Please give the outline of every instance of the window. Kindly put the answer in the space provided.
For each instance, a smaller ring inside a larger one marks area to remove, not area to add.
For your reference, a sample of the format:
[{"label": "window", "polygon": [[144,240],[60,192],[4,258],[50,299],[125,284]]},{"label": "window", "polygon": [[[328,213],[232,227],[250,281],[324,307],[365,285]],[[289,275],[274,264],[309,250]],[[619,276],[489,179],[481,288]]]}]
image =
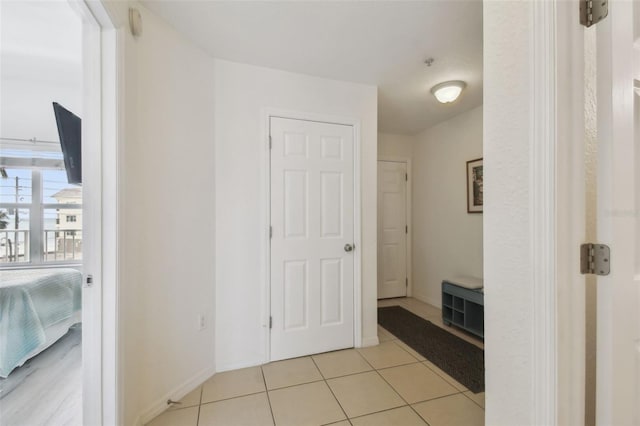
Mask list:
[{"label": "window", "polygon": [[68,184],[65,171],[58,169],[37,168],[33,169],[3,167],[4,171],[0,180],[0,265],[24,264],[77,263],[82,260],[82,187]]}]

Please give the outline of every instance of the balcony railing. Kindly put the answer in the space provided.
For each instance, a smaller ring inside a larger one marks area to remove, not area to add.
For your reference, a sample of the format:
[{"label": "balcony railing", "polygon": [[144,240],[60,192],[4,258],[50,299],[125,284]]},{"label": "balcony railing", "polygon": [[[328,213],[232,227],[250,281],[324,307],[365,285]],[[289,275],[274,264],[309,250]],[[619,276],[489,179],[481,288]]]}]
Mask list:
[{"label": "balcony railing", "polygon": [[[49,229],[43,231],[43,241],[37,243],[42,245],[43,262],[61,262],[80,261],[82,258],[82,229]],[[0,230],[0,264],[5,263],[23,263],[30,262],[30,230]]]},{"label": "balcony railing", "polygon": [[29,230],[0,230],[0,263],[17,262],[28,262],[30,253],[29,242]]},{"label": "balcony railing", "polygon": [[82,229],[54,229],[54,230],[44,230],[44,262],[82,260]]}]

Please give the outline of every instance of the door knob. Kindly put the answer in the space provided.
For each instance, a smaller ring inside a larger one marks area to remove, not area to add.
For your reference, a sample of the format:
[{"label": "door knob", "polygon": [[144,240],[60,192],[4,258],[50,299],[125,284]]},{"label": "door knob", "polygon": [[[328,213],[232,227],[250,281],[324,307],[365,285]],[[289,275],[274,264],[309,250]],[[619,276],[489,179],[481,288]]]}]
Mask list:
[{"label": "door knob", "polygon": [[344,247],[345,252],[350,252],[354,249],[354,245],[348,244],[347,243]]}]

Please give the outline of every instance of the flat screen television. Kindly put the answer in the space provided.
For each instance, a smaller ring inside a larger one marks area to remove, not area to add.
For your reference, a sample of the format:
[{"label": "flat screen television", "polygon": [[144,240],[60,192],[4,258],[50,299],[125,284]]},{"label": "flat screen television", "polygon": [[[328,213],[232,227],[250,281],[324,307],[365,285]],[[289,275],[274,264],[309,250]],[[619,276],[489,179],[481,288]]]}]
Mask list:
[{"label": "flat screen television", "polygon": [[69,184],[82,184],[82,167],[81,144],[81,119],[77,116],[56,102],[53,102],[53,106],[66,171]]}]

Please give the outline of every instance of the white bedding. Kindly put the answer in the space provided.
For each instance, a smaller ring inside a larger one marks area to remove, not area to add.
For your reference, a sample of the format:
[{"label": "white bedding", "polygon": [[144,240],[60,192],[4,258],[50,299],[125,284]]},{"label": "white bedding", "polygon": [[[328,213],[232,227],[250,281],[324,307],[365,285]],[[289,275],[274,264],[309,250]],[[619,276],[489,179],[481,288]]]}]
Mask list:
[{"label": "white bedding", "polygon": [[82,275],[78,270],[67,268],[62,269],[46,269],[4,270],[0,271],[0,377],[6,378],[13,369],[23,364],[30,358],[45,349],[65,334],[70,326],[80,321],[81,303],[81,287]]}]

